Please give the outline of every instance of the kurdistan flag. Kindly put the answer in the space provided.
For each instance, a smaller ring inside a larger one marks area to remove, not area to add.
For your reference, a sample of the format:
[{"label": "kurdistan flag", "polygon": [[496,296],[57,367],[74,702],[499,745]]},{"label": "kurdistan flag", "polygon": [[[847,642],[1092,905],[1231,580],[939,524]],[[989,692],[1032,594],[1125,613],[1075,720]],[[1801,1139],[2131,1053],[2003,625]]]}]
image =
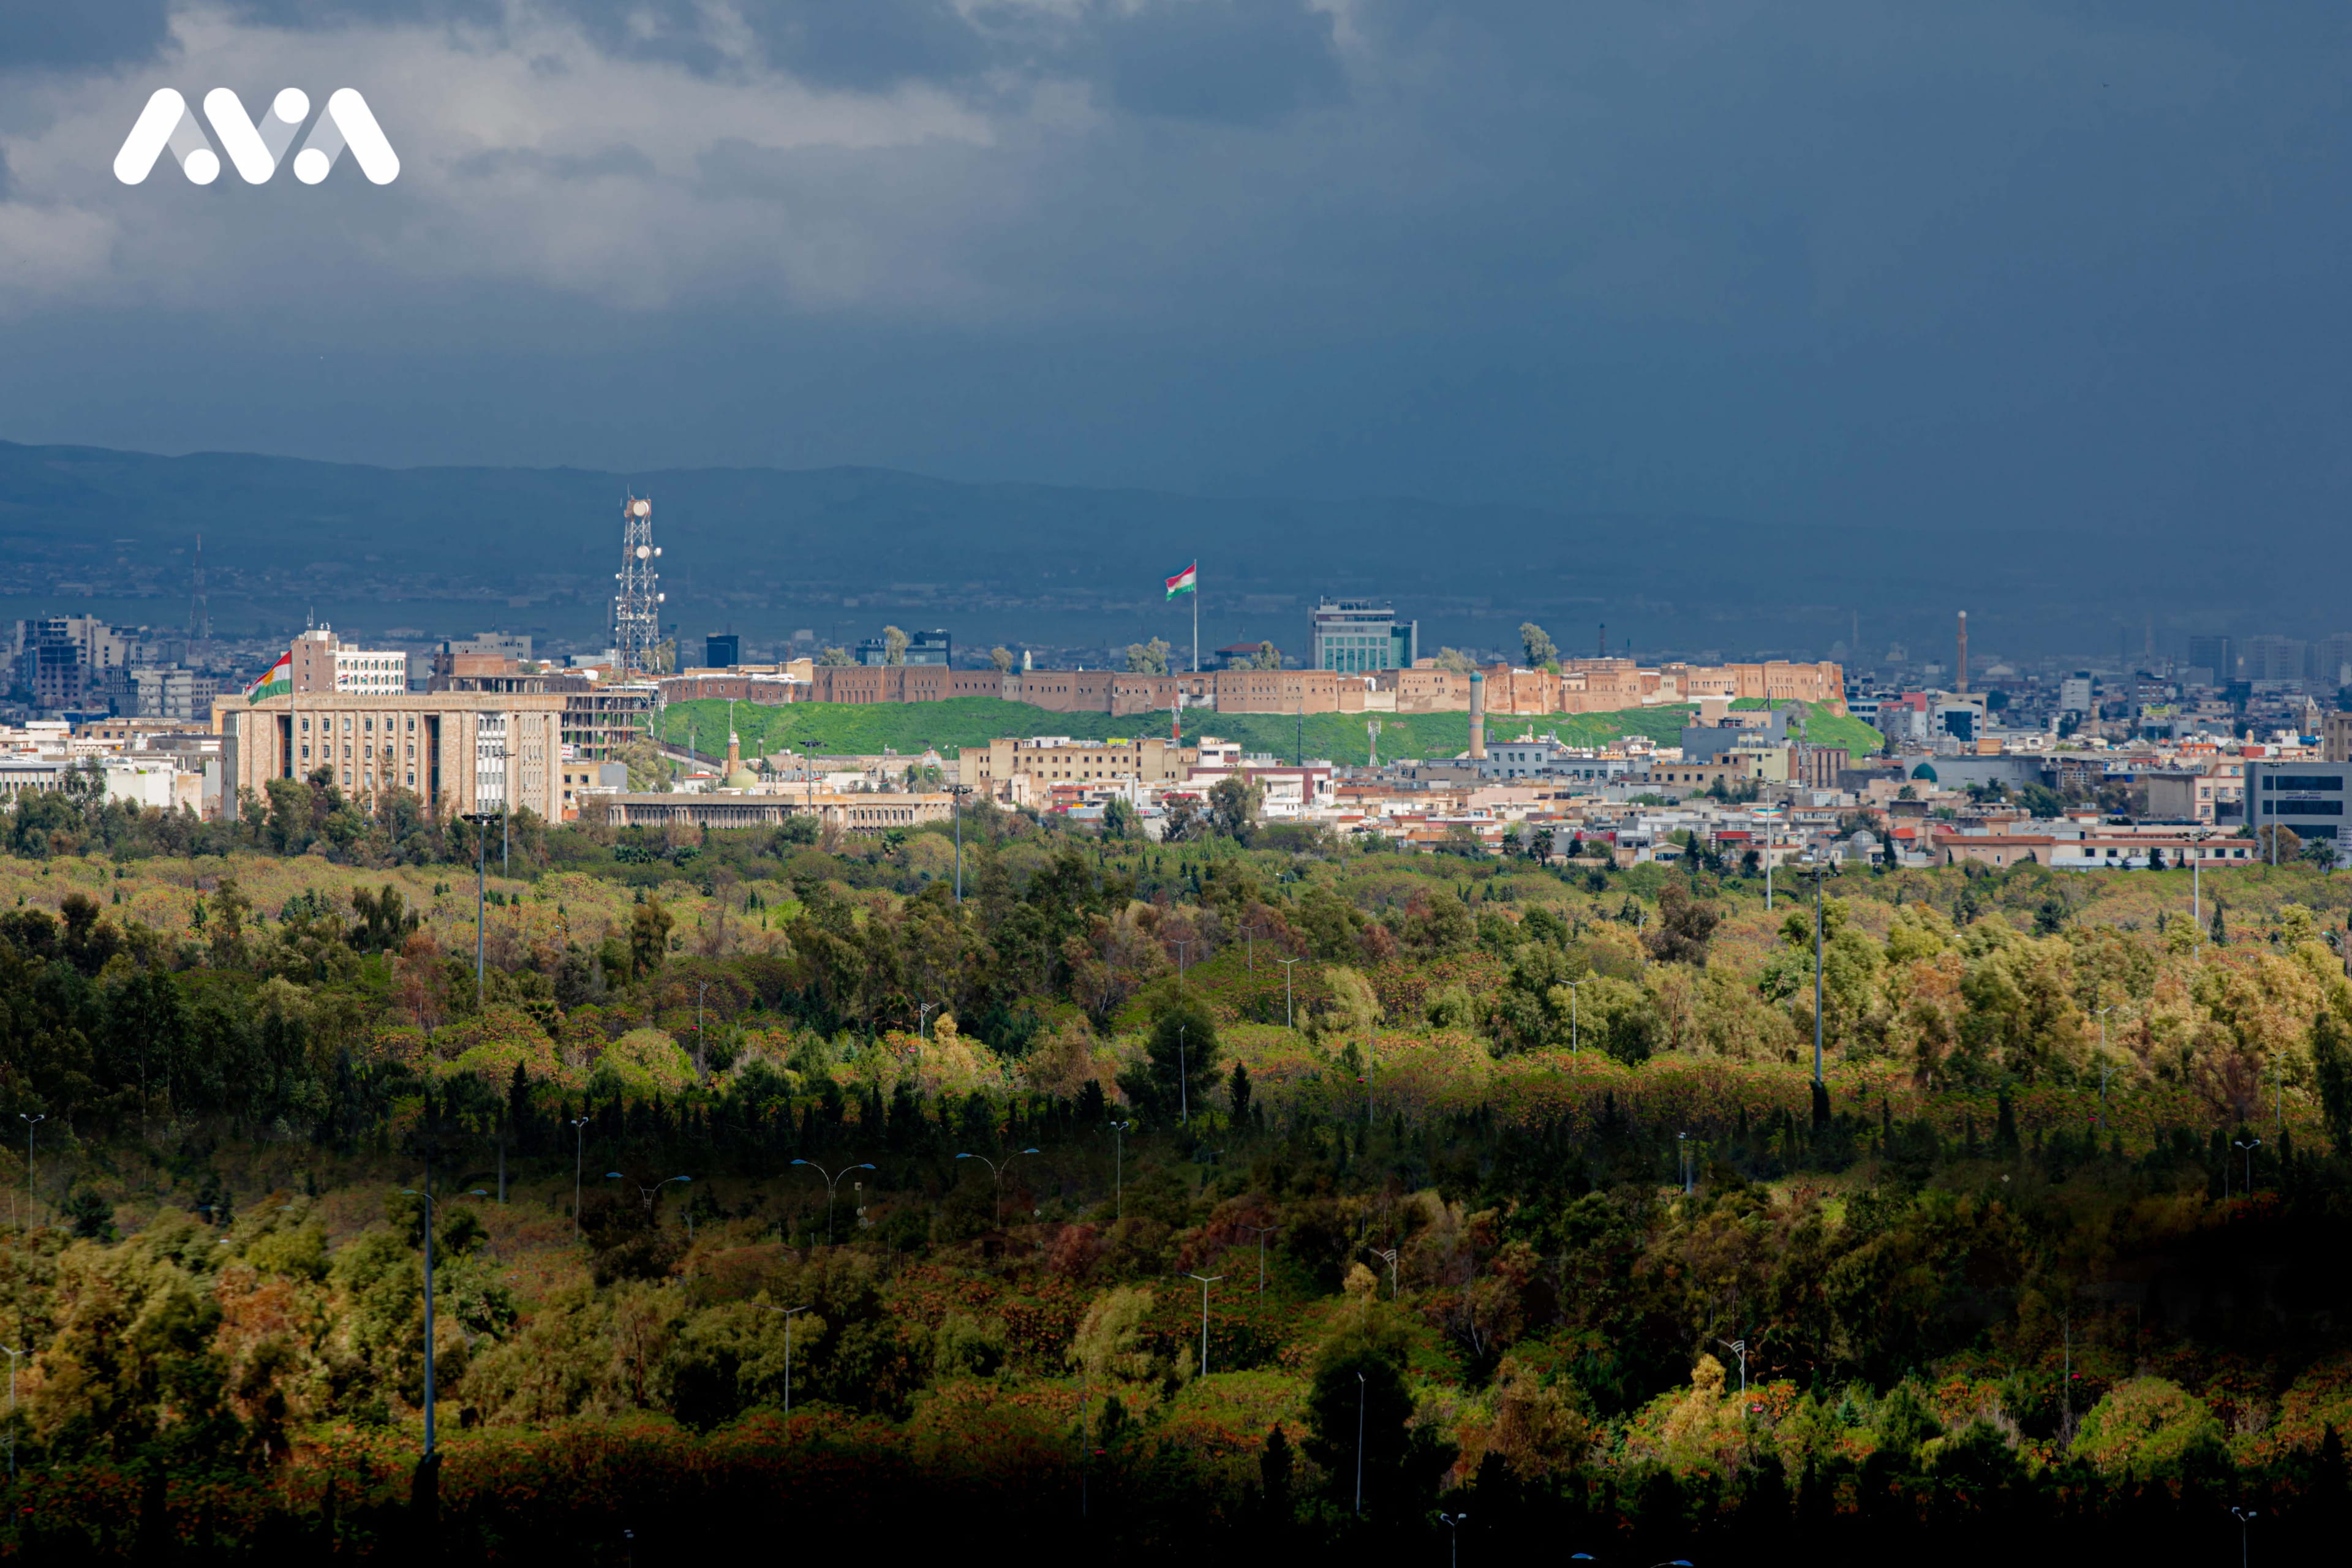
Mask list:
[{"label": "kurdistan flag", "polygon": [[249,703],[278,695],[287,695],[291,693],[290,648],[265,674],[245,688],[244,694]]},{"label": "kurdistan flag", "polygon": [[1178,574],[1166,579],[1167,597],[1171,599],[1180,595],[1195,592],[1197,586],[1197,561]]}]

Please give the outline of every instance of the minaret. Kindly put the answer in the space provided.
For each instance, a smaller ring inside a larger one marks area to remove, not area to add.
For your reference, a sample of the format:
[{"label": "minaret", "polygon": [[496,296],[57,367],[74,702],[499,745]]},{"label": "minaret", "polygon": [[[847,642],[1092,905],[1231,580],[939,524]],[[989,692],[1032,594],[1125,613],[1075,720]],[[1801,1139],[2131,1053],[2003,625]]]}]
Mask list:
[{"label": "minaret", "polygon": [[1473,761],[1483,761],[1486,756],[1485,739],[1486,698],[1483,674],[1474,669],[1470,676],[1469,758]]}]

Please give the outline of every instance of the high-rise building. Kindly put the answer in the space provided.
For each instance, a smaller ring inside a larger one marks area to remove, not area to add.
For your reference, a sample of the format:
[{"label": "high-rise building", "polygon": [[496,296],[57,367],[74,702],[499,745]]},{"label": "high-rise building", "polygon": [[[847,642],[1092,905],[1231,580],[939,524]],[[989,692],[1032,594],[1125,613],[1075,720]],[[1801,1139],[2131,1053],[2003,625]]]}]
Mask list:
[{"label": "high-rise building", "polygon": [[28,691],[35,707],[51,712],[86,710],[108,705],[110,686],[121,685],[134,640],[91,616],[32,618],[15,623],[16,683]]},{"label": "high-rise building", "polygon": [[1356,599],[1321,599],[1311,616],[1309,666],[1315,668],[1353,672],[1411,668],[1418,657],[1418,621],[1398,621],[1392,605]]},{"label": "high-rise building", "polygon": [[740,637],[734,633],[720,634],[713,633],[705,637],[705,667],[714,668],[730,668],[740,663]]},{"label": "high-rise building", "polygon": [[2244,647],[2244,679],[2250,681],[2284,682],[2304,680],[2309,673],[2309,645],[2302,639],[2267,635],[2248,638]]},{"label": "high-rise building", "polygon": [[2225,685],[2238,679],[2236,651],[2233,639],[2224,636],[2193,636],[2188,639],[2187,667],[2192,670],[2208,670],[2213,683]]},{"label": "high-rise building", "polygon": [[2313,679],[2325,687],[2339,688],[2352,684],[2352,633],[2340,633],[2320,639],[2313,645]]}]

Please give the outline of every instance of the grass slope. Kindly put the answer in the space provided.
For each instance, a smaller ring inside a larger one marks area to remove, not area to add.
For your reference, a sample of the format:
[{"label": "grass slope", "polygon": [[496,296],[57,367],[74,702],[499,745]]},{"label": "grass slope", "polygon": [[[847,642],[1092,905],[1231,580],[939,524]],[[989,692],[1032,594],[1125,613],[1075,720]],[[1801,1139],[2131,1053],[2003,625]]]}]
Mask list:
[{"label": "grass slope", "polygon": [[[935,746],[944,756],[1006,736],[1065,735],[1087,741],[1169,733],[1171,718],[1166,711],[1115,718],[1102,713],[1063,713],[992,698],[962,698],[941,702],[875,705],[810,703],[776,707],[735,706],[734,720],[747,757],[788,747],[833,753],[919,752]],[[1188,735],[1213,734],[1288,761],[1297,753],[1360,765],[1369,759],[1368,719],[1380,721],[1379,754],[1387,759],[1451,757],[1467,749],[1467,713],[1340,715],[1223,714],[1194,712],[1187,718]],[[1633,733],[1673,744],[1695,710],[1685,704],[1602,713],[1544,717],[1501,715],[1489,719],[1489,739],[1555,731],[1567,743],[1595,747]],[[701,755],[722,756],[729,704],[711,699],[669,704],[661,725],[664,741],[684,745],[690,736]],[[1869,725],[1812,707],[1810,732],[1815,742],[1874,750],[1881,738]]]}]

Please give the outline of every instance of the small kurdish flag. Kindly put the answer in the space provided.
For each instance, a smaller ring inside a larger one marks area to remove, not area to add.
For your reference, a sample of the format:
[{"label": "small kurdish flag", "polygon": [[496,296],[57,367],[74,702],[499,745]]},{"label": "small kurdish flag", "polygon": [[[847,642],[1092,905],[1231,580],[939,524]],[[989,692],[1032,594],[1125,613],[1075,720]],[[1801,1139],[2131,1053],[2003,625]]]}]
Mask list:
[{"label": "small kurdish flag", "polygon": [[1181,595],[1196,592],[1197,584],[1197,561],[1178,574],[1166,579],[1167,598],[1171,599]]},{"label": "small kurdish flag", "polygon": [[250,704],[270,697],[291,694],[291,668],[289,649],[263,675],[244,689],[244,696]]}]

